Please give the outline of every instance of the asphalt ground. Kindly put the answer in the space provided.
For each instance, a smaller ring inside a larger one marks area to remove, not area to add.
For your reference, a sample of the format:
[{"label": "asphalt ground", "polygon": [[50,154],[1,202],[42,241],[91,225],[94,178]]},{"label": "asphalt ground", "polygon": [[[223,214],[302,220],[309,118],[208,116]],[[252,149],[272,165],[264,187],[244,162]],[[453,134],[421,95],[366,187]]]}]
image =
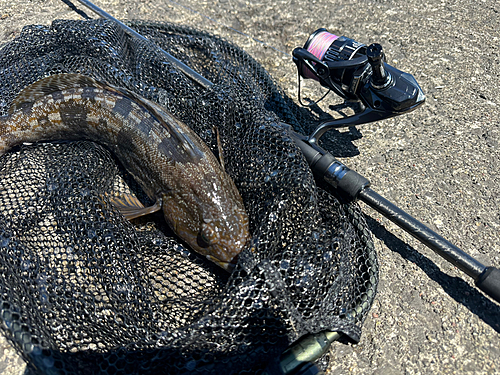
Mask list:
[{"label": "asphalt ground", "polygon": [[[374,123],[331,132],[326,136],[324,146],[350,167],[369,179],[373,189],[485,264],[500,267],[500,200],[499,196],[500,132],[500,2],[488,0],[421,1],[413,0],[365,1],[313,0],[307,2],[292,0],[224,0],[213,2],[194,0],[162,1],[96,0],[96,4],[118,18],[164,21],[190,25],[221,35],[244,49],[260,61],[291,97],[297,98],[296,69],[289,54],[295,47],[303,45],[309,35],[318,28],[325,27],[334,34],[348,36],[365,44],[376,42],[383,44],[389,64],[414,75],[428,97],[425,105],[410,114]],[[471,279],[370,208],[363,206],[373,235],[380,262],[380,282],[377,297],[364,327],[361,341],[358,345],[333,344],[330,351],[330,374],[500,374],[500,305],[491,301],[475,288]],[[56,19],[82,19],[81,14],[61,0],[0,0],[0,44],[7,42],[18,35],[25,24],[49,24]],[[7,374],[23,374],[26,366],[3,338],[0,344],[0,371]],[[339,116],[328,107],[342,102],[331,93],[320,105],[323,110]],[[318,92],[309,81],[305,92],[312,97]],[[77,8],[92,17],[97,17],[75,2]]]}]

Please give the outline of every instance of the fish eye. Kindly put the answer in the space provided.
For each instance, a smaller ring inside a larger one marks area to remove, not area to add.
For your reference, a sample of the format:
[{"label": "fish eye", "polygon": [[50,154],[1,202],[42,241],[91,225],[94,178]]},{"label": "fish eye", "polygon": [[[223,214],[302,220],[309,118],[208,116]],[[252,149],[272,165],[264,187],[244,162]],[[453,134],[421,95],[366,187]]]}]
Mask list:
[{"label": "fish eye", "polygon": [[212,228],[212,222],[208,222],[210,223],[204,223],[201,228],[198,234],[197,239],[198,245],[203,248],[205,248],[218,242],[219,238],[217,231]]}]

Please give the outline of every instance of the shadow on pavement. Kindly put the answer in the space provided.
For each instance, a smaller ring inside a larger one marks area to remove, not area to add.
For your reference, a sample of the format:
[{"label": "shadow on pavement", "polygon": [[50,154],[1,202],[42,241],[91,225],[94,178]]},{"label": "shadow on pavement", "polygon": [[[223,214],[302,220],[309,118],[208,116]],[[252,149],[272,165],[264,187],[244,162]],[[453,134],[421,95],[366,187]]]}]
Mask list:
[{"label": "shadow on pavement", "polygon": [[[392,251],[399,254],[405,259],[413,263],[423,270],[428,277],[439,284],[447,294],[457,302],[463,305],[476,315],[500,334],[500,318],[499,320],[500,307],[469,284],[463,278],[450,276],[440,270],[434,262],[388,231],[372,217],[366,216],[367,223],[374,236],[380,240]],[[468,277],[465,273],[463,277]]]}]

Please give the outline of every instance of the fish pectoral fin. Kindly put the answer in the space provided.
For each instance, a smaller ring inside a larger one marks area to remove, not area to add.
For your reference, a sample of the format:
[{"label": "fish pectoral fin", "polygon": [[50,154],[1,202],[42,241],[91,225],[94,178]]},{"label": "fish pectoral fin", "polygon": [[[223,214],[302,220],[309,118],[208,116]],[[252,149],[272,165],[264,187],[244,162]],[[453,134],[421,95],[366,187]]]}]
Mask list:
[{"label": "fish pectoral fin", "polygon": [[110,199],[111,203],[126,219],[130,220],[156,212],[162,209],[161,201],[159,198],[152,206],[146,207],[133,195],[129,194],[124,194],[119,197],[113,197]]}]

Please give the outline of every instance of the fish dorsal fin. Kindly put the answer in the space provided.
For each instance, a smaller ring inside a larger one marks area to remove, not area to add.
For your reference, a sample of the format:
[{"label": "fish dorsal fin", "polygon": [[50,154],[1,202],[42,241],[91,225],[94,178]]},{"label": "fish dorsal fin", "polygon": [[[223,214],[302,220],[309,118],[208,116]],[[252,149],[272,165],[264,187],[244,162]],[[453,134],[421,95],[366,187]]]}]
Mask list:
[{"label": "fish dorsal fin", "polygon": [[[187,154],[194,158],[200,157],[200,152],[199,147],[194,144],[192,139],[185,134],[187,130],[188,126],[171,114],[166,112],[160,105],[147,99],[140,97],[135,98],[152,113],[153,113],[163,126],[169,130],[170,135],[174,137],[177,141],[179,146],[186,151]],[[193,135],[195,131],[190,130]],[[187,129],[183,129],[184,126]]]},{"label": "fish dorsal fin", "polygon": [[219,132],[217,127],[213,126],[215,127],[213,128],[216,134],[216,137],[218,146],[218,150],[219,160],[222,170],[225,171],[225,164],[223,154],[223,150],[222,143],[221,141]]},{"label": "fish dorsal fin", "polygon": [[185,134],[186,130],[181,128],[186,124],[179,125],[180,121],[172,115],[168,113],[158,104],[146,99],[131,91],[125,88],[117,87],[100,82],[88,76],[76,73],[62,73],[43,78],[28,86],[21,91],[10,106],[8,113],[10,115],[19,110],[30,106],[35,102],[45,96],[58,92],[71,89],[87,87],[97,88],[117,93],[124,96],[142,106],[154,116],[163,126],[169,130],[170,135],[175,138],[179,146],[185,150],[187,154],[194,158],[200,157],[198,148],[193,142],[191,138]]},{"label": "fish dorsal fin", "polygon": [[109,87],[103,84],[90,77],[76,73],[63,73],[59,74],[53,75],[41,79],[24,88],[18,95],[10,106],[8,113],[11,114],[22,108],[27,104],[33,103],[44,96],[49,95],[55,92],[66,90],[79,87],[86,87],[105,88]]}]

